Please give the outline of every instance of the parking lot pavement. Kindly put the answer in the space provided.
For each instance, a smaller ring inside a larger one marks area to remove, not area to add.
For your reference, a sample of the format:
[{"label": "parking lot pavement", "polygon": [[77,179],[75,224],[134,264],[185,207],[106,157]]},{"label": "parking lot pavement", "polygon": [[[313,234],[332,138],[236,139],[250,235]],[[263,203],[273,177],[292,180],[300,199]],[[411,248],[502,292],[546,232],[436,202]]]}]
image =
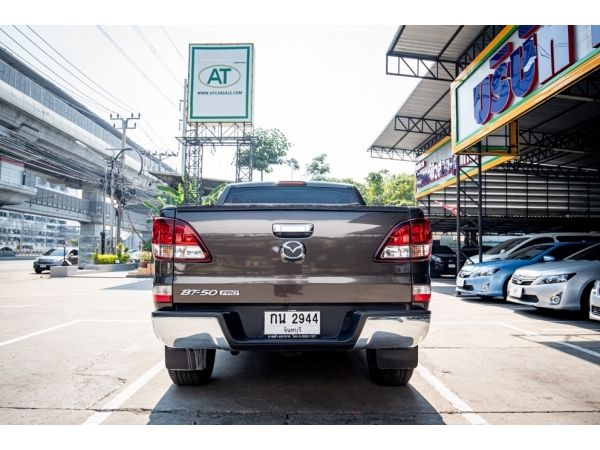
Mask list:
[{"label": "parking lot pavement", "polygon": [[547,314],[518,305],[454,297],[453,279],[441,279],[433,281],[432,324],[429,335],[421,346],[420,363],[408,387],[388,388],[375,385],[368,380],[363,353],[313,353],[285,356],[274,353],[243,352],[237,356],[218,351],[213,379],[207,386],[187,388],[173,386],[163,366],[163,349],[154,336],[149,319],[152,308],[149,279],[128,279],[117,273],[58,279],[32,273],[30,261],[0,261],[0,369],[4,377],[0,390],[0,424],[357,424],[600,424],[600,394],[596,386],[600,375],[600,323],[558,314]]}]

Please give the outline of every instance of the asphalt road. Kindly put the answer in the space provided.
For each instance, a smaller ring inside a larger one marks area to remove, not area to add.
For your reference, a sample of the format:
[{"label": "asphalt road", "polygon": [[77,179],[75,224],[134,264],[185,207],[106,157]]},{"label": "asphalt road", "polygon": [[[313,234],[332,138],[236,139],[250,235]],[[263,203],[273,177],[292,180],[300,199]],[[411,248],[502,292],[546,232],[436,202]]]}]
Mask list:
[{"label": "asphalt road", "polygon": [[453,297],[453,279],[435,280],[432,304],[433,320],[429,335],[421,346],[420,363],[408,387],[380,387],[369,382],[363,353],[310,353],[293,356],[247,352],[236,356],[218,351],[212,383],[202,387],[186,388],[173,386],[163,366],[163,350],[153,333],[149,319],[152,308],[149,279],[126,279],[123,274],[110,273],[58,279],[32,273],[31,261],[0,261],[0,374],[0,424],[464,424],[600,424],[600,322],[583,321],[571,315],[543,313],[522,306]]}]

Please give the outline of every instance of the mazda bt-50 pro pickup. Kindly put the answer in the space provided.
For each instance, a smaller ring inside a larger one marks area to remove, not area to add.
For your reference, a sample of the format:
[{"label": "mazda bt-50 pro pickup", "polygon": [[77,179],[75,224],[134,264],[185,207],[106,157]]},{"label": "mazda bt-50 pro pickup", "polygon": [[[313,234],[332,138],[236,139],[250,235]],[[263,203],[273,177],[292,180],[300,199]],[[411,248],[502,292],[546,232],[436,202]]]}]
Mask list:
[{"label": "mazda bt-50 pro pickup", "polygon": [[427,334],[430,320],[429,303],[431,294],[429,268],[432,241],[430,224],[419,208],[366,206],[358,190],[350,184],[314,182],[261,182],[229,184],[214,207],[190,205],[164,208],[153,224],[152,244],[155,267],[153,286],[154,311],[152,317],[154,331],[165,346],[166,367],[173,382],[178,385],[197,385],[207,383],[212,373],[216,351],[272,351],[285,352],[365,350],[371,379],[381,385],[406,385],[418,361],[418,345]]}]

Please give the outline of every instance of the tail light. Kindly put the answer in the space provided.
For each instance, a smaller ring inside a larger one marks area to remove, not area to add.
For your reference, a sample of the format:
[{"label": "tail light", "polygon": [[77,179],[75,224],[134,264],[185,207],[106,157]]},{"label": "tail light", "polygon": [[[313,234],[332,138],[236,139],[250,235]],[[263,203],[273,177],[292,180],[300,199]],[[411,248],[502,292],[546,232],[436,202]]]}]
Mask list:
[{"label": "tail light", "polygon": [[153,287],[153,299],[155,303],[172,303],[172,287],[169,285],[158,285]]},{"label": "tail light", "polygon": [[306,182],[302,181],[279,181],[278,183],[277,181],[277,186],[306,186]]},{"label": "tail light", "polygon": [[376,260],[381,261],[420,260],[428,260],[431,255],[432,239],[431,228],[429,220],[424,218],[412,219],[398,224],[385,239],[383,244],[378,251],[376,255]]},{"label": "tail light", "polygon": [[412,302],[429,302],[431,298],[431,289],[430,285],[426,284],[413,284],[412,289]]},{"label": "tail light", "polygon": [[152,236],[152,249],[154,258],[158,260],[172,260],[176,262],[211,262],[211,256],[201,238],[191,225],[181,220],[161,217],[154,220]]}]

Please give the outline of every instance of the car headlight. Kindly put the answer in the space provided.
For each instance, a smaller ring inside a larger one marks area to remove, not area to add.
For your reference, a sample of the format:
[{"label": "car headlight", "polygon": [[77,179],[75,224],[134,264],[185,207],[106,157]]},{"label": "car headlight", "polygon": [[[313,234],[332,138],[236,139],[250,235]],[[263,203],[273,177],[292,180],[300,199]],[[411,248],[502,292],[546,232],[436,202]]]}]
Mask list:
[{"label": "car headlight", "polygon": [[572,273],[568,274],[564,274],[554,275],[546,277],[541,280],[541,283],[546,284],[548,284],[563,283],[567,281],[575,275],[575,273]]},{"label": "car headlight", "polygon": [[39,257],[36,257],[34,260],[34,262],[39,262]]},{"label": "car headlight", "polygon": [[440,263],[442,263],[442,259],[439,257],[435,255],[434,255],[430,258],[434,261]]},{"label": "car headlight", "polygon": [[486,269],[482,269],[474,273],[474,276],[490,276],[500,270],[499,268],[484,268]]}]

